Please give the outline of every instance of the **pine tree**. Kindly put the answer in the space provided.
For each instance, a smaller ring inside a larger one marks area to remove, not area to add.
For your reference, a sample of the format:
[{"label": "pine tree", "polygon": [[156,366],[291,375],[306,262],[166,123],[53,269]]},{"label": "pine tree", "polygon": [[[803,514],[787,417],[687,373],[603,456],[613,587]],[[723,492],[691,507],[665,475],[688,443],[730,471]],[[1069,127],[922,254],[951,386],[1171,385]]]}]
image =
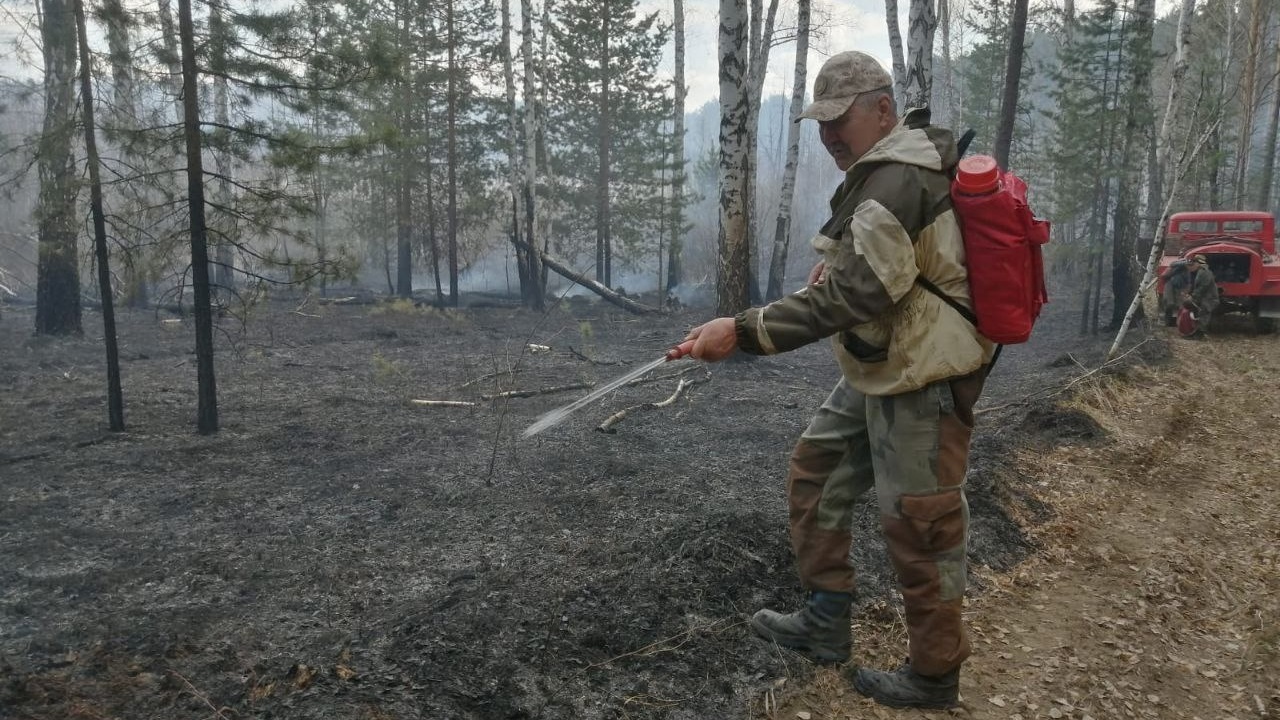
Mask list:
[{"label": "pine tree", "polygon": [[597,280],[611,287],[615,252],[632,261],[639,259],[651,230],[655,236],[660,203],[659,182],[667,137],[661,130],[671,112],[666,83],[659,80],[657,71],[669,29],[658,21],[657,13],[639,16],[637,0],[571,0],[558,5],[557,17],[550,28],[553,50],[548,129],[554,169],[560,187],[562,218],[570,253],[577,252],[594,236]]}]

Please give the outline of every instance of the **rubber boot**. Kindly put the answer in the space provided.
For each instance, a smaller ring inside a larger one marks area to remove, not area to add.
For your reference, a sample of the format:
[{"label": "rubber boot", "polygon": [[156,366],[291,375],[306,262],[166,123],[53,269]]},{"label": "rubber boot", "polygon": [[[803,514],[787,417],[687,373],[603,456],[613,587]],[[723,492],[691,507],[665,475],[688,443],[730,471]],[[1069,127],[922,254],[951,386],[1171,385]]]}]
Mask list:
[{"label": "rubber boot", "polygon": [[955,707],[959,702],[959,668],[940,676],[927,676],[916,673],[908,661],[895,671],[889,672],[860,668],[854,677],[854,686],[859,693],[887,706],[895,708],[916,708],[943,709]]},{"label": "rubber boot", "polygon": [[751,619],[751,626],[758,635],[779,645],[803,652],[820,662],[843,662],[849,659],[851,643],[850,593],[818,592],[811,593],[806,605],[797,611],[785,614],[766,609],[758,611]]}]

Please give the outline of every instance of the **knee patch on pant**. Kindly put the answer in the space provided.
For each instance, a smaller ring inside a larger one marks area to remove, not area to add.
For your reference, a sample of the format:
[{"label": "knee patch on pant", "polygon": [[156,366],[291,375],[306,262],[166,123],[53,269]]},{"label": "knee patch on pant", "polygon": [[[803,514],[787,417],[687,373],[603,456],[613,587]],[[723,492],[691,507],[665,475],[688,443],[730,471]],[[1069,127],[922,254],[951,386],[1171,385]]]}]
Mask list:
[{"label": "knee patch on pant", "polygon": [[960,487],[937,493],[900,496],[897,505],[899,517],[883,517],[883,523],[891,557],[896,565],[904,592],[922,598],[932,596],[935,601],[946,602],[962,598],[966,584],[967,515],[964,496]]}]

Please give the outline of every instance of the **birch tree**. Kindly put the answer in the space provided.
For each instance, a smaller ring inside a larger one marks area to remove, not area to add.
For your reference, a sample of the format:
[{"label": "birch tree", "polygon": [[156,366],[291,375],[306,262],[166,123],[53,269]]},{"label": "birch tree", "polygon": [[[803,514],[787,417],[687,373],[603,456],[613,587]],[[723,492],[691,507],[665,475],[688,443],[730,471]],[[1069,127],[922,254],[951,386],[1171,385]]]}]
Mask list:
[{"label": "birch tree", "polygon": [[903,109],[907,107],[902,104],[905,98],[907,77],[902,40],[899,25],[899,7],[898,0],[885,0],[886,23],[892,58],[892,64],[895,96]]},{"label": "birch tree", "polygon": [[747,10],[744,0],[720,0],[718,44],[720,124],[719,135],[719,222],[717,290],[717,312],[721,315],[734,315],[749,306],[749,250],[747,206],[749,178],[747,174],[749,95],[746,91],[746,78],[748,69]]},{"label": "birch tree", "polygon": [[787,157],[785,166],[765,300],[771,301],[782,297],[789,243],[792,208],[799,155],[800,123],[795,122],[803,108],[806,84],[811,8],[811,0],[798,0],[795,65],[788,121]]},{"label": "birch tree", "polygon": [[1169,167],[1175,124],[1174,120],[1180,108],[1182,88],[1187,72],[1191,21],[1194,17],[1196,0],[1181,0],[1175,39],[1175,55],[1164,116],[1162,120],[1157,147],[1157,169],[1163,175],[1172,175],[1165,184],[1167,197],[1156,230],[1156,234],[1146,264],[1139,291],[1134,294],[1107,355],[1107,361],[1115,357],[1142,302],[1143,292],[1152,284],[1163,247],[1173,200],[1177,195],[1177,187],[1186,170],[1209,136],[1216,132],[1217,120],[1203,133],[1190,154],[1174,167]]},{"label": "birch tree", "polygon": [[937,18],[932,0],[910,0],[908,35],[906,63],[906,81],[904,86],[902,111],[917,107],[925,107],[931,105],[932,91],[932,70],[934,37],[937,25]]}]

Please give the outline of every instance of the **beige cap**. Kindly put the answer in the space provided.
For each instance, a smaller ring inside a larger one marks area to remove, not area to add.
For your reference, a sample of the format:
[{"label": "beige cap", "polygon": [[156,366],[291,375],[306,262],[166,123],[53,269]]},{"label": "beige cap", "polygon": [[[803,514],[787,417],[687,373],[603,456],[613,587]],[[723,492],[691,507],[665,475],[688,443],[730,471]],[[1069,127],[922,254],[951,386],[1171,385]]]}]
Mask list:
[{"label": "beige cap", "polygon": [[835,120],[845,113],[858,95],[882,88],[892,88],[893,82],[892,78],[876,59],[864,52],[848,51],[831,56],[823,65],[814,82],[814,100],[795,121],[806,118],[822,121]]}]

